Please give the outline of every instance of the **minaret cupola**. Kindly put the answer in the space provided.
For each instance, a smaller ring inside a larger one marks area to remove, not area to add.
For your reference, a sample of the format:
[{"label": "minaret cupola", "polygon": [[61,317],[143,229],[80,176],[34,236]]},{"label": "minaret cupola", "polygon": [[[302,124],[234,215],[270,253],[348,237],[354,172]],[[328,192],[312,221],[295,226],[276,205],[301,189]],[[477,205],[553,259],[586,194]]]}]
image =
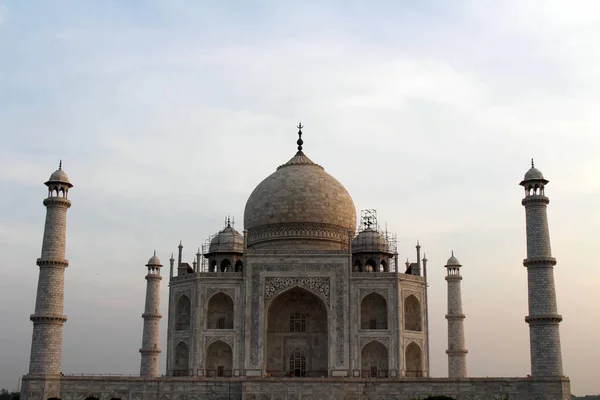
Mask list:
[{"label": "minaret cupola", "polygon": [[545,179],[541,171],[535,168],[533,158],[531,161],[531,167],[526,173],[523,180],[519,184],[525,188],[525,193],[526,197],[536,195],[545,196],[544,190],[545,186],[549,181]]},{"label": "minaret cupola", "polygon": [[59,163],[59,167],[56,171],[52,173],[49,179],[45,184],[48,188],[48,197],[59,197],[68,198],[68,190],[74,186],[70,183],[68,175],[62,169],[62,159]]}]

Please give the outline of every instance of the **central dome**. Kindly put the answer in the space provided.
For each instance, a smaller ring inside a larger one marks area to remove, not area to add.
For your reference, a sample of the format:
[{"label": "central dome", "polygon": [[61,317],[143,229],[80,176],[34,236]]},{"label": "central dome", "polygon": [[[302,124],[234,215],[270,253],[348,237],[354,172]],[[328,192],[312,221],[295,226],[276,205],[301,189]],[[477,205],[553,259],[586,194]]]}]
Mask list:
[{"label": "central dome", "polygon": [[244,215],[244,225],[248,233],[248,246],[258,248],[288,246],[309,249],[346,249],[348,242],[348,231],[355,232],[356,222],[356,212],[353,200],[343,185],[325,171],[323,167],[312,162],[301,150],[295,156],[260,183],[251,194],[246,204]]}]

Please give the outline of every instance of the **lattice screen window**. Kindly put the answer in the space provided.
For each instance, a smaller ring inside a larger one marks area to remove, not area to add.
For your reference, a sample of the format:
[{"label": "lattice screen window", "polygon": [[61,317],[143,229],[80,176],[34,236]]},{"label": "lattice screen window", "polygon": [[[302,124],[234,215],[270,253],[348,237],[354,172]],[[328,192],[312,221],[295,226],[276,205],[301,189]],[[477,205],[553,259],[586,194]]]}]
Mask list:
[{"label": "lattice screen window", "polygon": [[293,313],[290,317],[290,332],[306,332],[306,315],[301,313]]}]

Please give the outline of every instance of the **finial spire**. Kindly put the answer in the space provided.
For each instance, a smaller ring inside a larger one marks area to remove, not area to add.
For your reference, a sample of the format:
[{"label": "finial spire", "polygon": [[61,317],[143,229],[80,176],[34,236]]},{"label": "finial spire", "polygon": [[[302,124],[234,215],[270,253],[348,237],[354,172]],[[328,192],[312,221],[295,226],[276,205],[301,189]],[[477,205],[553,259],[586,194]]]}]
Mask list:
[{"label": "finial spire", "polygon": [[451,254],[453,258],[454,256],[453,250],[452,249]]},{"label": "finial spire", "polygon": [[532,157],[531,162],[531,167],[534,168],[534,160]]},{"label": "finial spire", "polygon": [[156,256],[156,250],[154,250],[154,254],[152,255]]},{"label": "finial spire", "polygon": [[303,143],[302,136],[302,128],[304,128],[300,121],[297,127],[299,129],[298,131],[299,139],[297,140],[298,148],[298,152],[302,152],[302,147]]},{"label": "finial spire", "polygon": [[228,215],[227,220],[227,227],[231,227],[230,222],[230,218]]},{"label": "finial spire", "polygon": [[62,170],[62,160],[60,160],[59,163],[59,170]]}]

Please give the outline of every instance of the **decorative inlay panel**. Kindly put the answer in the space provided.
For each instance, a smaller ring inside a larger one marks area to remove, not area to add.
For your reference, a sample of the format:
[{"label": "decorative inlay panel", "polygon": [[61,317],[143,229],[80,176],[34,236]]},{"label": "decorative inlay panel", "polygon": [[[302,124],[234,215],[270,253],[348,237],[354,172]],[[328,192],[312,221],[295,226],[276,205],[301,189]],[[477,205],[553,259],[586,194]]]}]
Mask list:
[{"label": "decorative inlay panel", "polygon": [[360,337],[359,343],[360,351],[367,344],[372,341],[377,341],[384,345],[387,348],[389,348],[389,338],[387,337],[371,336],[366,336],[364,337]]},{"label": "decorative inlay panel", "polygon": [[267,277],[265,280],[265,286],[264,301],[265,303],[282,291],[293,286],[298,286],[306,288],[319,294],[326,302],[329,307],[330,303],[330,286],[329,277]]},{"label": "decorative inlay panel", "polygon": [[205,349],[211,344],[215,342],[220,340],[227,344],[233,349],[234,340],[234,336],[206,336],[204,337]]},{"label": "decorative inlay panel", "polygon": [[336,225],[317,223],[299,223],[288,223],[272,224],[261,227],[253,228],[248,231],[248,245],[250,245],[268,240],[279,239],[285,239],[292,238],[296,240],[301,239],[309,239],[326,240],[340,242],[346,244],[348,240],[347,237],[347,229]]},{"label": "decorative inlay panel", "polygon": [[235,289],[233,288],[220,288],[210,287],[206,289],[206,298],[207,300],[215,294],[221,292],[227,295],[233,299],[234,299],[235,295]]},{"label": "decorative inlay panel", "polygon": [[376,293],[379,294],[384,297],[385,300],[388,301],[388,289],[386,288],[361,288],[359,292],[359,296],[361,301],[365,296],[372,293]]},{"label": "decorative inlay panel", "polygon": [[419,346],[422,351],[423,349],[423,339],[421,338],[407,338],[406,343],[406,348],[407,346],[414,342],[415,343]]},{"label": "decorative inlay panel", "polygon": [[421,298],[421,292],[405,289],[403,291],[404,300],[411,295],[414,295],[420,302]]}]

